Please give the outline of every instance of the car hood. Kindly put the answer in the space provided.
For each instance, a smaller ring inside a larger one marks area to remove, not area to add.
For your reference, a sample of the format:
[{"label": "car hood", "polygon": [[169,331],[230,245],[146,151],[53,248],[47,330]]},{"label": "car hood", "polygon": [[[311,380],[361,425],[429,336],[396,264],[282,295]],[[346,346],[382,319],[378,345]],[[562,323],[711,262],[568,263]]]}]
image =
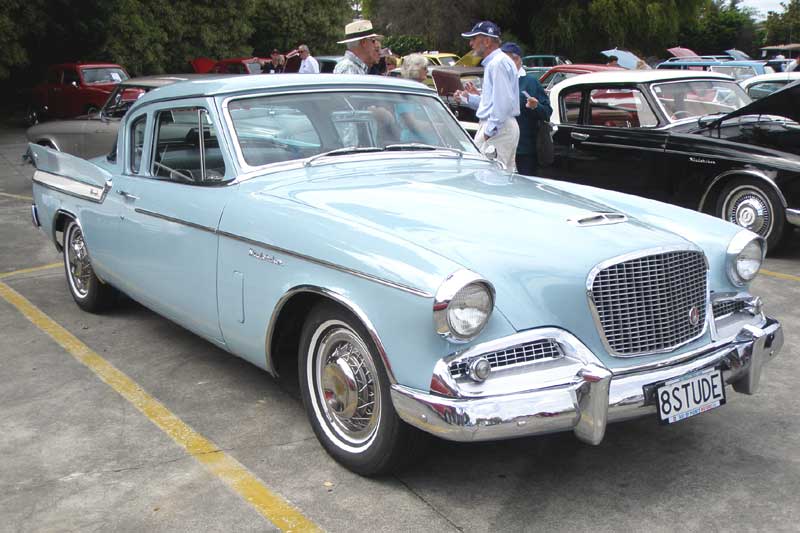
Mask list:
[{"label": "car hood", "polygon": [[[542,325],[580,326],[590,320],[586,294],[586,277],[598,263],[630,252],[667,246],[694,247],[686,238],[629,215],[626,222],[601,225],[580,225],[577,221],[598,212],[614,212],[607,205],[561,190],[549,182],[507,174],[484,162],[467,162],[442,164],[421,158],[373,162],[369,174],[364,174],[364,163],[332,164],[313,169],[314,176],[290,184],[272,185],[261,192],[286,198],[323,212],[326,218],[345,220],[349,225],[385,232],[433,252],[483,276],[493,284],[497,292],[497,307],[517,330]],[[382,250],[387,261],[392,261],[392,250]],[[435,287],[420,287],[435,293]],[[356,234],[352,246],[358,247]]]},{"label": "car hood", "polygon": [[749,104],[718,119],[715,124],[735,117],[747,115],[773,115],[785,117],[800,123],[800,105],[797,104],[800,100],[800,80],[799,81],[789,84],[775,92],[760,99],[754,101]]}]

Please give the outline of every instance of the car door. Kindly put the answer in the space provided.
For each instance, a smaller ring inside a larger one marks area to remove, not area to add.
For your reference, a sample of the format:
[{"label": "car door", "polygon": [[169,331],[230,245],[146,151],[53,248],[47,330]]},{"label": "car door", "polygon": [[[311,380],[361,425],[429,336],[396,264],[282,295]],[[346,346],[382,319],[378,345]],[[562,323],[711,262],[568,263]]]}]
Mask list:
[{"label": "car door", "polygon": [[59,92],[57,108],[59,116],[66,117],[71,117],[79,115],[83,113],[81,79],[76,68],[72,67],[66,67],[63,72],[62,84]]},{"label": "car door", "polygon": [[203,98],[183,102],[178,106],[169,102],[154,105],[147,117],[151,125],[145,129],[142,154],[132,150],[127,154],[130,172],[115,179],[114,192],[125,199],[126,207],[121,225],[120,242],[124,244],[124,262],[118,265],[124,291],[151,308],[204,337],[222,343],[217,308],[217,227],[224,208],[235,187],[224,184],[231,165],[226,163],[217,134],[218,128],[208,111],[209,107]]},{"label": "car door", "polygon": [[602,86],[578,87],[571,91],[563,91],[559,97],[563,119],[554,137],[555,155],[558,162],[551,172],[552,177],[559,177],[580,183],[663,200],[664,194],[660,182],[656,177],[659,173],[659,163],[664,156],[667,134],[658,128],[658,119],[650,104],[639,89],[634,86]]}]

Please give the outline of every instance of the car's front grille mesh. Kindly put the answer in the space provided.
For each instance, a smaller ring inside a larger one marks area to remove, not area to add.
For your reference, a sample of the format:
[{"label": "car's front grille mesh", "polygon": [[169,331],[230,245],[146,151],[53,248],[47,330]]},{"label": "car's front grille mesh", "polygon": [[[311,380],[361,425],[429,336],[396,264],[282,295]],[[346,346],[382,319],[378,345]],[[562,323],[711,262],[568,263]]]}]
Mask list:
[{"label": "car's front grille mesh", "polygon": [[668,350],[699,335],[703,330],[706,316],[707,268],[703,253],[695,251],[675,251],[656,254],[624,261],[607,267],[600,271],[594,279],[591,290],[591,296],[600,322],[601,330],[613,355],[630,356]]},{"label": "car's front grille mesh", "polygon": [[[479,356],[484,357],[488,360],[493,370],[520,364],[559,358],[564,355],[560,347],[553,339],[542,339],[535,341],[518,345]],[[466,375],[469,361],[461,360],[450,364],[449,369],[452,377],[457,378]]]},{"label": "car's front grille mesh", "polygon": [[745,300],[725,300],[716,302],[713,305],[713,314],[716,319],[733,313],[742,311],[745,307]]}]

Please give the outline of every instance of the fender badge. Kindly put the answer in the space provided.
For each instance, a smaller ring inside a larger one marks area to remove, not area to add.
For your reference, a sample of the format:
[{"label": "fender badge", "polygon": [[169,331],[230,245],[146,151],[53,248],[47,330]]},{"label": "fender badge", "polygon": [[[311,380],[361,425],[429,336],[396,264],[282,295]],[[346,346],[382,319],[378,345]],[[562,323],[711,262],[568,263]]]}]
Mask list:
[{"label": "fender badge", "polygon": [[263,252],[258,252],[251,248],[248,251],[248,255],[258,260],[268,262],[277,265],[282,265],[283,261],[280,260],[271,255],[267,254]]},{"label": "fender badge", "polygon": [[705,164],[716,165],[716,161],[708,159],[693,157],[690,156],[689,159],[691,162]]}]

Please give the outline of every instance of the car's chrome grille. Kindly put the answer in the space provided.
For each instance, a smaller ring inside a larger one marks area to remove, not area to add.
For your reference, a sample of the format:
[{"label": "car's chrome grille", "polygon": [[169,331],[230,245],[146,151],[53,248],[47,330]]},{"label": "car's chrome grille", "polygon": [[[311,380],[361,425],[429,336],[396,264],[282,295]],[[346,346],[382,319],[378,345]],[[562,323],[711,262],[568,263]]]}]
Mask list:
[{"label": "car's chrome grille", "polygon": [[[542,339],[536,341],[509,347],[505,349],[483,354],[478,357],[485,357],[489,362],[493,370],[528,363],[561,358],[563,353],[558,343],[551,339]],[[468,366],[470,361],[459,360],[450,364],[449,369],[452,377],[456,378],[466,375]]]},{"label": "car's chrome grille", "polygon": [[607,347],[613,355],[630,356],[667,351],[700,335],[704,328],[706,316],[707,268],[704,255],[697,251],[670,251],[627,260],[605,267],[596,274],[591,286],[591,297]]},{"label": "car's chrome grille", "polygon": [[716,302],[713,305],[713,314],[716,319],[733,313],[742,311],[745,307],[745,300],[725,300]]}]

